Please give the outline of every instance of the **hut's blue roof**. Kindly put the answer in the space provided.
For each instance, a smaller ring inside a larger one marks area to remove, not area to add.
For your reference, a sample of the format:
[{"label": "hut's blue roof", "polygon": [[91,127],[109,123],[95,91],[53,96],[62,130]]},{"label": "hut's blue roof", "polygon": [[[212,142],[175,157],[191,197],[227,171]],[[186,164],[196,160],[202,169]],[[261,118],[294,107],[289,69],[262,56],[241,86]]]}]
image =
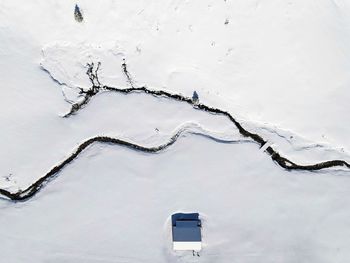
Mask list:
[{"label": "hut's blue roof", "polygon": [[200,242],[201,240],[201,222],[199,219],[199,214],[197,213],[191,213],[187,214],[183,213],[179,213],[172,215],[172,229],[173,241],[180,242]]},{"label": "hut's blue roof", "polygon": [[198,221],[200,222],[199,218],[199,214],[197,213],[177,213],[172,215],[172,225],[174,226],[176,223],[176,221]]}]

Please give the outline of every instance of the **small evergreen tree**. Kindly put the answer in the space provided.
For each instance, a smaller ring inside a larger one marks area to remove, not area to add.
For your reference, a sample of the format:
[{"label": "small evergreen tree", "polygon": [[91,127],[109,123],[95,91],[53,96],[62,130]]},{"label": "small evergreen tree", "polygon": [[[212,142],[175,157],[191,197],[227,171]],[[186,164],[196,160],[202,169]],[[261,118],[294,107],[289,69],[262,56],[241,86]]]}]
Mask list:
[{"label": "small evergreen tree", "polygon": [[196,103],[199,101],[199,97],[196,91],[194,91],[192,97],[192,101]]},{"label": "small evergreen tree", "polygon": [[75,20],[78,22],[82,22],[83,20],[83,16],[80,9],[78,5],[76,3],[75,7],[74,16],[75,16]]}]

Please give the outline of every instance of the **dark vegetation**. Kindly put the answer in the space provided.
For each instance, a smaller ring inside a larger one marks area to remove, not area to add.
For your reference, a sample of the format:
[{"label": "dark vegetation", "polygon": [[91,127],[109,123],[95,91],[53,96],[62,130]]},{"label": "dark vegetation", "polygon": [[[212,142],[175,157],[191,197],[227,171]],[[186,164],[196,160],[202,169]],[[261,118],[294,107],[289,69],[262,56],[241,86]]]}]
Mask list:
[{"label": "dark vegetation", "polygon": [[[162,90],[153,90],[146,87],[136,87],[128,70],[125,60],[122,64],[122,69],[129,84],[130,88],[123,89],[102,85],[99,80],[98,74],[101,64],[88,63],[87,66],[88,69],[86,73],[90,80],[92,86],[87,90],[80,89],[80,93],[83,97],[82,101],[72,105],[71,110],[63,117],[68,117],[76,113],[80,110],[97,94],[102,91],[118,92],[123,94],[136,93],[143,93],[152,95],[158,97],[163,97],[192,105],[195,110],[199,110],[214,114],[226,116],[235,126],[242,136],[250,139],[262,147],[268,142],[259,135],[251,132],[247,130],[228,112],[221,109],[208,106],[198,102],[198,93],[195,97],[195,91],[192,98]],[[51,180],[67,165],[73,161],[83,151],[89,146],[95,143],[105,143],[128,147],[135,150],[150,153],[157,153],[167,148],[176,142],[178,137],[181,135],[181,130],[166,143],[156,147],[146,147],[126,141],[115,138],[103,136],[97,136],[89,139],[80,144],[76,150],[63,161],[54,167],[42,177],[27,188],[14,193],[12,193],[4,189],[0,189],[0,194],[14,201],[23,201],[32,197]],[[327,168],[336,167],[345,167],[350,169],[350,164],[343,160],[332,160],[311,164],[304,165],[295,163],[287,158],[282,156],[270,146],[264,151],[270,156],[273,161],[281,167],[287,170],[294,170],[315,171]]]},{"label": "dark vegetation", "polygon": [[78,22],[82,22],[83,20],[83,16],[81,11],[78,5],[77,4],[75,5],[74,16],[76,21]]}]

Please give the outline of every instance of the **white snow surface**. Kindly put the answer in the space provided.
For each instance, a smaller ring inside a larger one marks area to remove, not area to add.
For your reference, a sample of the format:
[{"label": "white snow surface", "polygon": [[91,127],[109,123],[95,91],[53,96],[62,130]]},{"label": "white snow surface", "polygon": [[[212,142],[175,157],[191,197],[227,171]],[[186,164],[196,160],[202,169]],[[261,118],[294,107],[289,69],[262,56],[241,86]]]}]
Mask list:
[{"label": "white snow surface", "polygon": [[[228,111],[250,131],[261,134],[278,152],[303,165],[333,159],[350,160],[350,89],[350,2],[343,0],[301,0],[279,1],[247,0],[161,0],[156,1],[84,0],[79,1],[37,0],[30,1],[4,0],[0,2],[0,99],[0,188],[15,191],[26,188],[73,152],[81,142],[98,135],[107,135],[147,146],[155,146],[167,142],[177,131],[183,131],[179,140],[169,148],[157,154],[149,154],[114,145],[96,144],[89,147],[72,163],[66,167],[33,198],[25,202],[12,202],[0,198],[0,260],[8,263],[37,262],[182,262],[296,262],[349,262],[350,226],[350,172],[345,169],[329,169],[316,172],[287,171],[279,167],[255,143],[242,137],[228,118],[199,111],[187,104],[144,94],[122,94],[103,92],[94,97],[80,112],[68,118],[62,118],[73,103],[79,100],[78,88],[88,89],[91,84],[86,74],[86,63],[101,61],[100,79],[103,84],[121,88],[130,87],[120,67],[124,58],[136,85],[191,96],[195,89],[202,103]],[[170,215],[179,212],[199,212],[203,221],[203,249],[200,257],[193,257],[191,252],[173,252],[171,248]],[[81,24],[74,20],[74,7],[76,2],[83,11],[84,20]]]}]

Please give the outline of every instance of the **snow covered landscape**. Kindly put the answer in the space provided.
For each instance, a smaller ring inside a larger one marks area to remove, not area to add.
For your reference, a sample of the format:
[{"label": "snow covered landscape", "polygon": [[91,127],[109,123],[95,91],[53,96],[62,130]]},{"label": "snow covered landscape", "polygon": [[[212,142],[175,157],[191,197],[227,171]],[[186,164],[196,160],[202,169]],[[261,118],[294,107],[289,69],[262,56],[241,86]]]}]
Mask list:
[{"label": "snow covered landscape", "polygon": [[[0,0],[0,73],[1,87],[0,120],[0,246],[1,262],[11,263],[34,262],[169,262],[174,263],[197,262],[257,263],[264,262],[340,262],[350,262],[350,121],[350,2],[345,0],[290,0],[286,1],[254,0],[204,0],[120,1]],[[202,224],[202,248],[198,255],[188,251],[174,251],[172,247],[171,215],[178,212],[199,213]]]}]

